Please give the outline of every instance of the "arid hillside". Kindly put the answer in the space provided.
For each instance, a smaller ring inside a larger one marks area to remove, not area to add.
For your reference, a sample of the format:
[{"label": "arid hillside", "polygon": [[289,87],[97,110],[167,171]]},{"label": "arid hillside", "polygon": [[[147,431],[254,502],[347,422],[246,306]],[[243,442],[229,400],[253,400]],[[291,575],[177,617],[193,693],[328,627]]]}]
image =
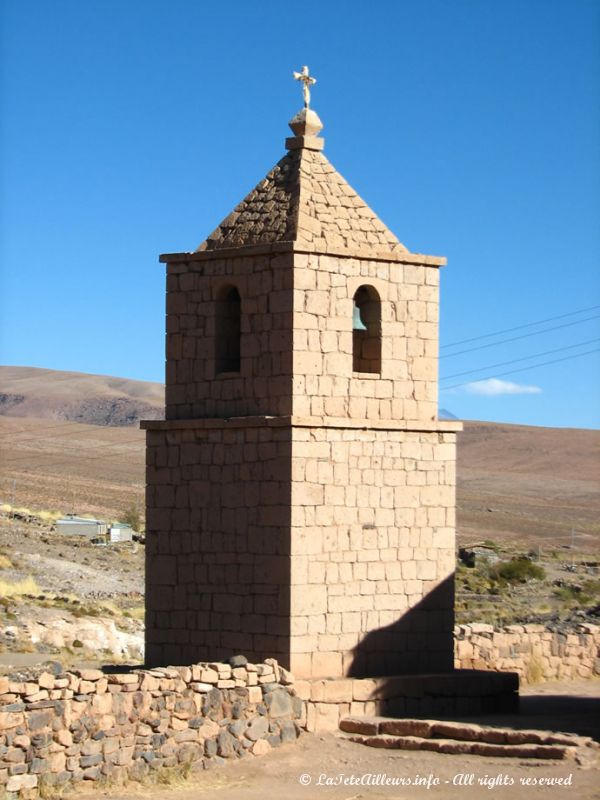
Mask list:
[{"label": "arid hillside", "polygon": [[1,366],[0,371],[0,415],[21,418],[34,418],[73,421],[95,425],[124,426],[135,425],[141,418],[156,419],[163,417],[164,399],[164,388],[162,384],[98,375],[59,371],[29,367],[17,367]]},{"label": "arid hillside", "polygon": [[0,502],[36,510],[56,510],[62,512],[86,513],[113,519],[125,508],[133,503],[143,507],[144,487],[144,432],[136,427],[106,427],[70,422],[0,416]]},{"label": "arid hillside", "polygon": [[576,550],[598,554],[600,539],[600,430],[560,429],[478,422],[466,422],[464,432],[459,436],[458,455],[458,531],[460,543],[486,538],[522,546],[540,545],[549,548],[570,545],[574,539]]}]

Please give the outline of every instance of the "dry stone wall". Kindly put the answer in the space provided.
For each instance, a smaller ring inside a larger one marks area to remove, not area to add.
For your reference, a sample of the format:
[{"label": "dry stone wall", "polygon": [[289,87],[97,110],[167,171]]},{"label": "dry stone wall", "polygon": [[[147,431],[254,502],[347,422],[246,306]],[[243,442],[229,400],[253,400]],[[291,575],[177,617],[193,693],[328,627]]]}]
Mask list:
[{"label": "dry stone wall", "polygon": [[455,669],[469,669],[517,672],[523,682],[532,683],[543,681],[585,679],[600,675],[600,626],[589,624],[580,624],[569,630],[554,630],[538,624],[512,625],[499,629],[487,624],[476,623],[469,625],[460,625],[455,628]]},{"label": "dry stone wall", "polygon": [[263,754],[282,743],[295,740],[300,730],[299,721],[304,712],[303,703],[295,694],[292,677],[273,660],[253,665],[240,656],[229,663],[211,663],[110,674],[89,668],[57,675],[45,672],[34,680],[14,681],[0,676],[0,784],[11,797],[37,797],[42,787],[59,787],[103,779],[117,783],[147,779],[165,769],[187,772],[206,769],[227,759]]}]

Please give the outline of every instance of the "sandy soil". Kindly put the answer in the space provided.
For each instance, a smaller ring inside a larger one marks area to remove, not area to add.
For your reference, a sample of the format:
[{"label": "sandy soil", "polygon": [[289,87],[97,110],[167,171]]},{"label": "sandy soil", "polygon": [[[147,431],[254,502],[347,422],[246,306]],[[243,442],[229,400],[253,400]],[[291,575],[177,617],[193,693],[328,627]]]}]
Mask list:
[{"label": "sandy soil", "polygon": [[144,547],[133,543],[114,544],[106,547],[94,545],[85,537],[59,535],[47,526],[37,526],[12,520],[5,514],[0,514],[0,549],[9,555],[14,568],[2,570],[2,578],[13,583],[32,574],[41,590],[46,592],[74,594],[81,598],[118,595],[141,595],[144,590]]},{"label": "sandy soil", "polygon": [[457,482],[457,530],[459,543],[488,538],[504,543],[532,546],[539,545],[549,549],[571,545],[571,530],[575,529],[577,550],[597,554],[600,529],[600,431],[533,427],[468,421],[458,439]]},{"label": "sandy soil", "polygon": [[[427,797],[475,800],[486,797],[510,800],[517,798],[543,798],[589,800],[600,798],[600,770],[596,767],[586,769],[571,762],[538,762],[515,759],[485,759],[480,757],[379,750],[353,743],[336,734],[318,735],[304,734],[296,745],[285,745],[261,758],[238,761],[204,772],[183,787],[144,787],[132,785],[125,790],[100,790],[96,787],[85,787],[71,796],[72,800],[89,800],[93,797],[121,800],[148,798],[152,800],[263,800],[267,797],[306,800],[317,798],[342,800],[414,800]],[[513,726],[584,732],[594,729],[600,737],[600,681],[580,681],[567,684],[546,684],[529,688],[523,693],[522,715],[495,719],[496,724],[511,722]],[[411,780],[413,785],[376,785],[384,778]],[[566,785],[533,785],[542,778],[566,780]],[[466,778],[459,776],[472,776],[473,785],[460,785]],[[424,782],[415,786],[417,778]],[[362,785],[356,781],[371,781]]]},{"label": "sandy soil", "polygon": [[144,505],[144,485],[145,433],[137,428],[109,427],[43,419],[22,419],[0,416],[0,501],[18,507],[24,506],[33,510],[57,510],[64,514],[72,511],[78,514],[90,513],[101,518],[114,519],[128,506],[135,502],[142,509]]}]

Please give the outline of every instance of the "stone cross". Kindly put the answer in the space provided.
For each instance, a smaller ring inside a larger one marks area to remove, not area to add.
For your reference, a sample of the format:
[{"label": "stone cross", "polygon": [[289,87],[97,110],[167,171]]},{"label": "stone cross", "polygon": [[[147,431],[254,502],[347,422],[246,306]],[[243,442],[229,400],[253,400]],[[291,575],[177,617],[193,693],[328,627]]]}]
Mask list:
[{"label": "stone cross", "polygon": [[308,109],[310,102],[310,86],[316,84],[316,78],[309,75],[309,70],[308,66],[303,66],[301,72],[293,72],[294,79],[302,82],[303,86],[304,107]]}]

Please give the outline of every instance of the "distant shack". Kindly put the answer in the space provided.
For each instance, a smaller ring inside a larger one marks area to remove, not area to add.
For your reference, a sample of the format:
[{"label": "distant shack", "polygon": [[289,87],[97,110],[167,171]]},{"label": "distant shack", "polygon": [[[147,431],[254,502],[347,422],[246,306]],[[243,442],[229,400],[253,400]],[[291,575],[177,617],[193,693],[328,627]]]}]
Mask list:
[{"label": "distant shack", "polygon": [[133,540],[133,529],[128,525],[121,523],[115,523],[110,526],[109,531],[109,539],[110,543],[129,542]]},{"label": "distant shack", "polygon": [[94,519],[83,518],[69,515],[67,517],[57,520],[56,525],[56,529],[57,533],[68,535],[81,535],[91,539],[106,537],[109,527],[106,522]]},{"label": "distant shack", "polygon": [[56,521],[56,529],[57,533],[69,535],[84,536],[91,540],[101,539],[106,543],[132,542],[134,531],[129,525],[122,523],[108,523],[101,520],[78,517],[69,515]]}]

